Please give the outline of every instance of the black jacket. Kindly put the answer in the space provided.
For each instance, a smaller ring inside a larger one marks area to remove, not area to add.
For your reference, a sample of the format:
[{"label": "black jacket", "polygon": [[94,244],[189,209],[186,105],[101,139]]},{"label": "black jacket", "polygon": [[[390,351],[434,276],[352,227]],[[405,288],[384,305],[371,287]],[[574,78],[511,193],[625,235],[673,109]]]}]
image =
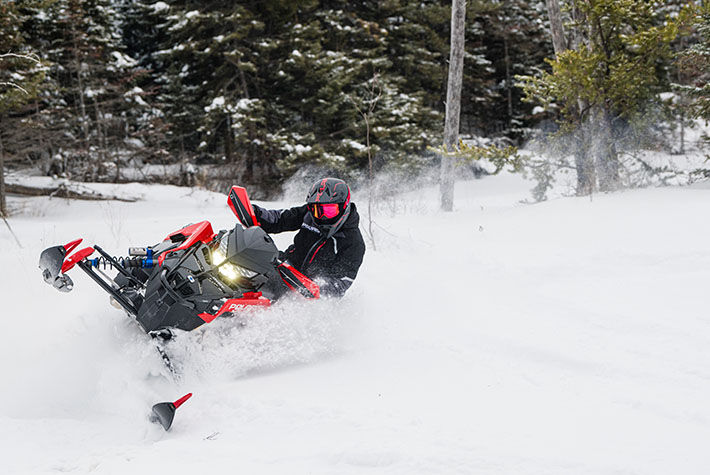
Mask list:
[{"label": "black jacket", "polygon": [[318,282],[324,295],[342,296],[351,285],[356,277],[365,252],[365,244],[359,229],[359,216],[355,204],[350,203],[350,214],[339,230],[330,238],[319,229],[306,205],[282,210],[269,210],[254,206],[255,213],[260,226],[268,233],[276,233],[298,230],[293,243],[285,252],[285,258],[298,270]]}]

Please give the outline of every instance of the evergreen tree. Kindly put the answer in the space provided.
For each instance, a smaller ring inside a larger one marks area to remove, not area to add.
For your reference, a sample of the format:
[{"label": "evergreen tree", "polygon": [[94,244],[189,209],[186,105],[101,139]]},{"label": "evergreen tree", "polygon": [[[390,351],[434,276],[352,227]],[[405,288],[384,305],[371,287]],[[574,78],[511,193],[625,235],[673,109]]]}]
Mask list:
[{"label": "evergreen tree", "polygon": [[706,5],[694,11],[696,13],[694,25],[697,37],[697,41],[680,54],[678,68],[683,77],[688,79],[679,83],[680,90],[691,97],[693,101],[690,107],[692,117],[699,117],[710,121],[710,6]]},{"label": "evergreen tree", "polygon": [[52,64],[50,69],[51,83],[43,104],[52,113],[43,117],[48,128],[59,128],[63,135],[62,143],[51,143],[52,155],[63,157],[65,171],[83,179],[117,179],[122,157],[118,154],[131,134],[127,116],[136,112],[136,103],[131,91],[136,64],[123,50],[115,5],[107,0],[56,0],[37,16],[33,29],[38,32],[37,47],[45,51]]},{"label": "evergreen tree", "polygon": [[[278,0],[195,3],[187,0],[48,0],[44,6],[28,0],[20,2],[23,18],[18,28],[34,50],[44,52],[52,63],[38,98],[24,108],[24,118],[42,125],[34,133],[34,143],[24,140],[19,146],[31,160],[57,158],[50,171],[84,179],[116,179],[128,159],[155,163],[210,164],[225,181],[238,181],[268,189],[304,166],[313,165],[339,173],[357,173],[368,165],[368,150],[374,153],[374,166],[412,170],[428,161],[427,146],[441,143],[451,10],[451,3],[438,0],[398,0],[351,2],[343,0]],[[478,0],[468,2],[461,124],[461,134],[503,135],[521,141],[536,119],[529,104],[522,104],[514,77],[539,68],[543,56],[551,56],[542,0]],[[358,110],[371,108],[367,125]]]},{"label": "evergreen tree", "polygon": [[[515,78],[539,67],[545,59],[552,56],[552,45],[547,29],[546,9],[543,1],[515,0],[499,0],[488,4],[487,8],[482,8],[476,16],[483,29],[481,40],[485,48],[485,58],[489,59],[492,79],[490,89],[486,96],[472,95],[471,103],[466,109],[469,117],[477,117],[483,135],[489,136],[501,133],[511,139],[521,141],[530,135],[530,129],[535,123],[535,119],[532,115],[532,106],[522,101],[523,95]],[[481,108],[480,104],[482,97],[488,97],[490,102]],[[474,110],[475,104],[479,104],[480,113]]]},{"label": "evergreen tree", "polygon": [[283,103],[298,111],[298,128],[294,130],[296,139],[309,138],[313,141],[305,148],[286,143],[288,153],[282,163],[288,169],[310,158],[325,166],[333,168],[364,168],[367,155],[365,149],[366,127],[357,111],[368,99],[373,86],[378,90],[378,106],[373,110],[371,136],[374,151],[379,152],[395,163],[408,153],[422,150],[426,144],[426,134],[422,135],[421,121],[430,119],[430,109],[426,108],[422,91],[408,91],[406,82],[387,54],[389,35],[383,24],[382,11],[377,10],[374,3],[365,2],[361,4],[342,3],[343,9],[321,10],[314,13],[312,21],[296,24],[292,30],[300,34],[289,41],[292,48],[283,68],[284,80],[291,83],[291,87],[282,88],[287,94],[273,91]]},{"label": "evergreen tree", "polygon": [[163,49],[153,55],[161,73],[159,98],[172,125],[168,137],[173,149],[177,148],[184,155],[206,154],[219,156],[221,163],[237,165],[243,179],[250,182],[253,174],[253,162],[257,147],[265,134],[263,111],[255,97],[260,93],[260,81],[255,60],[260,53],[259,48],[269,48],[267,40],[256,43],[264,26],[244,5],[226,5],[222,2],[208,2],[201,4],[199,9],[193,9],[191,2],[173,2],[166,23],[161,26],[166,43],[161,45]]},{"label": "evergreen tree", "polygon": [[[633,126],[657,98],[666,75],[657,69],[670,54],[669,45],[677,33],[677,24],[671,20],[659,26],[655,19],[654,3],[643,0],[596,0],[588,2],[573,1],[572,5],[579,15],[573,28],[585,30],[586,36],[583,44],[558,54],[557,59],[549,61],[553,71],[543,73],[541,77],[527,77],[526,94],[548,105],[556,102],[562,109],[568,130],[574,133],[577,152],[586,155],[594,153],[594,171],[586,177],[596,176],[600,190],[613,190],[619,186],[620,176],[617,145],[621,143],[623,130]],[[596,184],[585,179],[578,181],[578,194],[590,193]]]},{"label": "evergreen tree", "polygon": [[154,55],[165,78],[161,95],[181,150],[221,158],[223,162],[236,164],[237,179],[266,181],[278,179],[281,173],[290,174],[303,164],[313,164],[342,171],[365,166],[364,127],[355,107],[376,76],[382,93],[381,106],[374,112],[373,146],[392,162],[397,163],[413,152],[420,152],[433,140],[439,115],[428,103],[436,102],[420,88],[421,82],[389,59],[403,42],[394,37],[390,43],[388,26],[392,15],[412,9],[411,5],[380,8],[379,2],[323,2],[302,1],[285,6],[280,2],[248,2],[227,6],[217,2],[203,4],[199,10],[190,10],[190,3],[174,2],[164,27],[172,44]]},{"label": "evergreen tree", "polygon": [[31,139],[31,124],[28,118],[27,105],[39,94],[45,71],[38,57],[23,34],[23,25],[28,18],[22,7],[31,7],[34,2],[24,2],[24,6],[13,2],[1,2],[0,7],[0,213],[3,217],[7,215],[5,191],[4,171],[7,157],[11,160],[21,155],[22,145]]}]

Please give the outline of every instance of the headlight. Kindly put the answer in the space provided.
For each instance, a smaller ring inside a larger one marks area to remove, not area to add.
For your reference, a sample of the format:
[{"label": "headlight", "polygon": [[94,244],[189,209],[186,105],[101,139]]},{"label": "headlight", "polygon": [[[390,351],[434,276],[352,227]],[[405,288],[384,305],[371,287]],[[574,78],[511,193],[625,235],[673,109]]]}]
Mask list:
[{"label": "headlight", "polygon": [[255,277],[258,273],[226,261],[226,254],[228,238],[227,234],[220,240],[220,245],[218,249],[213,250],[212,255],[212,264],[219,267],[219,273],[229,281],[232,282],[236,280],[240,277],[250,278]]}]

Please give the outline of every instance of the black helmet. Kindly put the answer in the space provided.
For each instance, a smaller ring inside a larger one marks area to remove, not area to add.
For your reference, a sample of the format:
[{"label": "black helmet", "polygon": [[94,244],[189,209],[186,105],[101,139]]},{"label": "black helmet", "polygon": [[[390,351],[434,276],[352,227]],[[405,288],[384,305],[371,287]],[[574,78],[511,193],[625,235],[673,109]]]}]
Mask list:
[{"label": "black helmet", "polygon": [[350,190],[347,184],[342,180],[335,178],[324,178],[315,183],[311,188],[307,196],[306,201],[310,212],[314,220],[324,234],[330,237],[337,231],[348,218],[350,211]]}]

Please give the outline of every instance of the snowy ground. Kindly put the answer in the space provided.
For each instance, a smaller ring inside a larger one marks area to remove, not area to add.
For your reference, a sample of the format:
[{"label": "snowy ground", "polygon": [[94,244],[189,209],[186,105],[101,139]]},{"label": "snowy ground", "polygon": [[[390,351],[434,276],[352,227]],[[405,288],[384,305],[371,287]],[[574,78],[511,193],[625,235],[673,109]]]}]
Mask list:
[{"label": "snowy ground", "polygon": [[[707,474],[710,466],[710,318],[706,296],[710,275],[710,186],[660,188],[524,205],[531,183],[506,175],[457,184],[455,213],[437,212],[433,188],[381,206],[376,217],[377,251],[370,247],[357,282],[343,301],[287,302],[252,317],[244,329],[225,319],[183,337],[174,351],[183,361],[184,379],[177,384],[164,377],[159,358],[138,329],[77,269],[73,293],[59,294],[43,282],[36,264],[41,249],[79,237],[122,256],[130,245],[153,244],[185,223],[209,219],[218,230],[235,224],[223,195],[178,188],[140,185],[96,186],[106,193],[144,196],[142,202],[130,203],[11,198],[13,227],[24,246],[21,250],[2,223],[0,234],[0,282],[4,303],[0,351],[2,386],[0,393],[0,473],[127,473],[362,474]],[[180,411],[169,433],[146,421],[152,403],[175,399],[189,391],[196,394]],[[276,239],[283,248],[292,237],[284,234]],[[354,196],[364,210],[365,197]]]}]

